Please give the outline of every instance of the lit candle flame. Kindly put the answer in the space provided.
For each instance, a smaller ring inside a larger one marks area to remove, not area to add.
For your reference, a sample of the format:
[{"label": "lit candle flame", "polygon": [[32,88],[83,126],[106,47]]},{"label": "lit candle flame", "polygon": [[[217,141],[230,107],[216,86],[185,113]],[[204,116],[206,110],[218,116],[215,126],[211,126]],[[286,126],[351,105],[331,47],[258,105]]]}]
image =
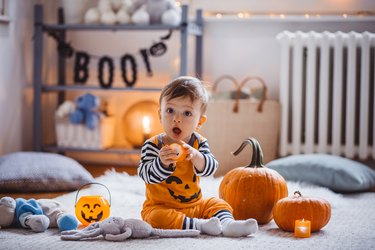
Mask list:
[{"label": "lit candle flame", "polygon": [[142,124],[143,122],[143,130],[144,134],[150,134],[151,130],[150,122],[150,118],[148,116],[144,116],[143,119]]}]

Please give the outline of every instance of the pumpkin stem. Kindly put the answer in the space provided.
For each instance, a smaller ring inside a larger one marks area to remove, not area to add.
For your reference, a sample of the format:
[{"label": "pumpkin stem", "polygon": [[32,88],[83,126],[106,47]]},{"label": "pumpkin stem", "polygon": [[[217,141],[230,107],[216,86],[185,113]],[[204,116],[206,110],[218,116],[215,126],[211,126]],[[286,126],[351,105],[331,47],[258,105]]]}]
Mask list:
[{"label": "pumpkin stem", "polygon": [[260,146],[260,143],[254,138],[252,138],[254,143],[255,143],[255,145],[257,149],[257,160],[256,164],[259,166],[263,166],[263,154],[262,150]]},{"label": "pumpkin stem", "polygon": [[296,196],[301,197],[302,195],[300,191],[295,191],[294,194]]},{"label": "pumpkin stem", "polygon": [[253,149],[251,162],[245,167],[264,167],[262,163],[263,159],[263,155],[262,151],[258,142],[255,138],[249,138],[245,140],[244,140],[239,148],[234,152],[231,153],[236,156],[237,155],[241,152],[246,145],[252,145],[252,149]]}]

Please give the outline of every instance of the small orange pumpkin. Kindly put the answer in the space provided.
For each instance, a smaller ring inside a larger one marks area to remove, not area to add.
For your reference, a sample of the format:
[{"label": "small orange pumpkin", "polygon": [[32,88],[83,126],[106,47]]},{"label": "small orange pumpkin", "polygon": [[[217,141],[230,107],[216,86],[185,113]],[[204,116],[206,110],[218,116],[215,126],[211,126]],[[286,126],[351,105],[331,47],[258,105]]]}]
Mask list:
[{"label": "small orange pumpkin", "polygon": [[244,167],[238,167],[228,172],[224,177],[219,188],[219,196],[230,204],[234,210],[233,215],[235,219],[240,220],[251,218],[253,218],[257,220],[259,224],[265,224],[271,221],[273,217],[272,212],[275,203],[280,199],[286,197],[288,193],[286,181],[283,177],[274,170],[268,168],[263,165],[263,154],[260,146],[258,142],[255,138],[247,138],[242,144],[233,154],[237,156],[247,144],[252,145],[253,152],[251,161],[249,165]]},{"label": "small orange pumpkin", "polygon": [[315,232],[320,230],[322,228],[329,222],[331,215],[331,207],[330,203],[326,200],[321,198],[315,198],[302,196],[300,192],[296,191],[293,196],[284,198],[278,201],[275,206],[273,212],[274,219],[279,228],[285,231],[293,232],[295,220],[301,219],[310,220],[311,224],[311,232]]},{"label": "small orange pumpkin", "polygon": [[173,159],[178,162],[178,161],[182,161],[185,160],[186,156],[186,152],[185,148],[183,148],[180,144],[174,143],[170,144],[169,147],[170,147],[177,152],[175,157]]},{"label": "small orange pumpkin", "polygon": [[111,199],[110,192],[107,187],[100,183],[89,183],[80,187],[76,194],[75,205],[75,214],[78,220],[85,226],[95,222],[101,221],[109,217],[110,211],[111,201],[108,202],[103,196],[96,195],[88,196],[81,196],[77,203],[78,194],[80,190],[85,186],[93,184],[103,185],[107,190],[109,194],[109,198]]}]

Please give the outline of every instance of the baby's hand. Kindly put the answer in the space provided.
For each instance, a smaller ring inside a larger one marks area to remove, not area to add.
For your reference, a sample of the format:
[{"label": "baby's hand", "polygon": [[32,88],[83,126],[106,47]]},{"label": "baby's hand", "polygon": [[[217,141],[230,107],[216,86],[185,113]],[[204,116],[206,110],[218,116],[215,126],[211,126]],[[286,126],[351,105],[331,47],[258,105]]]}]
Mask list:
[{"label": "baby's hand", "polygon": [[165,146],[160,149],[159,154],[159,156],[162,163],[166,169],[174,169],[176,164],[176,155],[178,152],[173,148],[168,145]]},{"label": "baby's hand", "polygon": [[186,156],[186,160],[190,160],[193,164],[194,167],[200,172],[201,172],[204,170],[205,166],[205,159],[202,153],[200,152],[196,149],[192,147],[188,144],[182,141],[181,140],[181,144],[185,151]]},{"label": "baby's hand", "polygon": [[192,147],[188,144],[182,141],[181,142],[181,146],[184,148],[186,157],[185,159],[188,160],[192,160],[198,156],[202,155],[201,154],[198,150]]}]

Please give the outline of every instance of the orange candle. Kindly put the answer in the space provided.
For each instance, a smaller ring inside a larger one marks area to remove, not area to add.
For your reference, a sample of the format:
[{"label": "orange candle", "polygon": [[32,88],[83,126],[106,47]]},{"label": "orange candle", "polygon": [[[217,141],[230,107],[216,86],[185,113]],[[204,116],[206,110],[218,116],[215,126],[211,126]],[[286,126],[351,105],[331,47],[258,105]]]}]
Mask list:
[{"label": "orange candle", "polygon": [[311,223],[309,220],[305,220],[303,219],[301,220],[295,220],[295,223],[294,236],[300,238],[306,238],[310,237],[311,233]]}]

